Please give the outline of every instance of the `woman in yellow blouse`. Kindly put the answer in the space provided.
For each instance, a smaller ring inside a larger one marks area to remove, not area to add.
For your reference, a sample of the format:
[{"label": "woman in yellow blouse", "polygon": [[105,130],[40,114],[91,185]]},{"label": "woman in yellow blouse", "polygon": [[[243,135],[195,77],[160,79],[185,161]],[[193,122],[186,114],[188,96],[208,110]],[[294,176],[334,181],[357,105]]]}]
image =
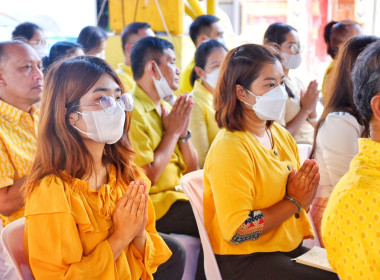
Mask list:
[{"label": "woman in yellow blouse", "polygon": [[227,52],[227,48],[216,40],[209,40],[200,44],[197,49],[195,55],[195,66],[191,75],[191,83],[193,87],[192,95],[194,104],[191,115],[189,126],[189,128],[192,132],[192,142],[198,154],[198,162],[200,167],[203,168],[204,163],[206,156],[211,144],[219,130],[215,120],[215,111],[213,105],[213,94],[218,78],[221,64]]},{"label": "woman in yellow blouse", "polygon": [[148,196],[149,181],[132,162],[132,152],[128,133],[133,100],[129,94],[122,94],[122,85],[116,74],[106,62],[96,57],[79,57],[53,65],[47,75],[42,103],[36,156],[25,186],[26,200],[25,212],[26,224],[24,239],[24,247],[33,274],[36,279],[151,279],[158,266],[168,260],[171,254],[165,243],[155,230],[153,207]]},{"label": "woman in yellow blouse", "polygon": [[204,170],[204,212],[205,224],[223,279],[338,279],[334,274],[292,262],[291,259],[307,251],[302,245],[302,239],[311,237],[313,233],[306,211],[314,198],[319,179],[318,167],[315,161],[307,159],[301,168],[296,144],[289,132],[273,121],[280,118],[288,96],[284,87],[284,75],[280,56],[273,48],[257,45],[249,44],[241,46],[230,51],[223,62],[215,94],[215,114],[218,125],[221,129],[212,144],[206,159]]}]

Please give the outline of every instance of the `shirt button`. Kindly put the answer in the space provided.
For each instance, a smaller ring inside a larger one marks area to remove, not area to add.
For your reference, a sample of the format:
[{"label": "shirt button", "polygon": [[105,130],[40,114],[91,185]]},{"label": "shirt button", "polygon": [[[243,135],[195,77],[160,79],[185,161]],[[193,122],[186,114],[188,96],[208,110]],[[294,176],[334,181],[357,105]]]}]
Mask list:
[{"label": "shirt button", "polygon": [[300,217],[299,213],[296,213],[295,216],[296,220],[297,219]]},{"label": "shirt button", "polygon": [[278,156],[278,152],[276,151],[274,151],[274,155],[277,156]]},{"label": "shirt button", "polygon": [[291,170],[291,166],[289,165],[287,165],[287,168],[290,172]]}]

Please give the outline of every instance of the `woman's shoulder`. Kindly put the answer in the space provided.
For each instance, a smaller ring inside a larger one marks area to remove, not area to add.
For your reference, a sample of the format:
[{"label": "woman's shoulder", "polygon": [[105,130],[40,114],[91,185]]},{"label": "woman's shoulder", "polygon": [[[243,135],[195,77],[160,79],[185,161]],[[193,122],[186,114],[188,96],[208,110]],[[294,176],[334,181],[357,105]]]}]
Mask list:
[{"label": "woman's shoulder", "polygon": [[243,140],[247,139],[248,135],[249,134],[244,131],[230,131],[224,128],[221,128],[219,132],[215,139],[217,139],[217,141],[219,144],[220,145],[224,145],[224,144],[228,145],[234,143],[238,143],[242,141]]},{"label": "woman's shoulder", "polygon": [[351,113],[347,112],[339,111],[335,111],[337,112],[332,112],[327,115],[326,118],[325,122],[346,122],[356,126],[358,126],[360,125],[355,117]]},{"label": "woman's shoulder", "polygon": [[291,141],[293,142],[294,140],[290,133],[286,128],[275,122],[271,125],[271,131],[272,133],[275,138],[280,138],[281,142],[283,140]]},{"label": "woman's shoulder", "polygon": [[347,112],[333,112],[329,114],[328,114],[322,126],[325,130],[327,129],[329,134],[334,134],[338,135],[346,132],[347,131],[354,131],[360,136],[364,129],[364,126],[360,125],[356,118],[354,116]]},{"label": "woman's shoulder", "polygon": [[70,212],[65,192],[65,184],[62,178],[56,175],[51,174],[44,177],[39,181],[30,194],[26,199],[25,210],[25,216],[36,214],[46,213],[65,212]]}]

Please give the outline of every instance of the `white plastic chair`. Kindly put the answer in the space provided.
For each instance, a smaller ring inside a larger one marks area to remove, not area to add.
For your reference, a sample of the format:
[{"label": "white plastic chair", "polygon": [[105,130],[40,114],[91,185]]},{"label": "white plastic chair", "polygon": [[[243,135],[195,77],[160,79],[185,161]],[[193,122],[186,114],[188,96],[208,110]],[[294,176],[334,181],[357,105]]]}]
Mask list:
[{"label": "white plastic chair", "polygon": [[190,201],[196,220],[199,232],[204,254],[204,266],[206,278],[211,280],[222,280],[222,278],[216,261],[215,256],[204,225],[203,206],[203,189],[204,191],[203,182],[203,177],[204,173],[203,170],[199,170],[187,174],[183,176],[181,180],[181,184],[182,188],[188,197]]},{"label": "white plastic chair", "polygon": [[201,243],[199,238],[183,234],[179,234],[171,233],[170,236],[176,239],[184,248],[186,252],[186,258],[184,272],[181,280],[196,280],[196,275],[198,262],[198,258],[200,249],[200,245]]},{"label": "white plastic chair", "polygon": [[[30,269],[23,250],[23,239],[25,224],[25,218],[22,218],[12,222],[3,228],[1,232],[1,241],[5,256],[6,260],[10,266],[14,267],[17,275],[17,279],[26,280],[33,279]],[[13,280],[16,278],[11,278]]]}]

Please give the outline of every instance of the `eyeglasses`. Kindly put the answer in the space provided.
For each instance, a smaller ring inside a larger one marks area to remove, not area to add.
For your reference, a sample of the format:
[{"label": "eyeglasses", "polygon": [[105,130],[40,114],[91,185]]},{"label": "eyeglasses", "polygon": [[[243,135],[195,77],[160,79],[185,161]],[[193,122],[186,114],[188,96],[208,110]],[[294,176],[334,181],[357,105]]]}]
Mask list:
[{"label": "eyeglasses", "polygon": [[290,46],[289,47],[289,48],[293,54],[301,53],[303,50],[302,46],[300,44],[296,44],[294,43]]},{"label": "eyeglasses", "polygon": [[71,108],[75,107],[88,106],[96,106],[100,105],[105,113],[109,115],[110,115],[114,114],[117,108],[117,105],[121,106],[122,109],[126,111],[132,111],[134,106],[134,101],[132,95],[129,93],[125,93],[120,96],[120,97],[115,99],[113,96],[105,96],[100,98],[99,103],[83,105],[76,105],[69,107]]}]

